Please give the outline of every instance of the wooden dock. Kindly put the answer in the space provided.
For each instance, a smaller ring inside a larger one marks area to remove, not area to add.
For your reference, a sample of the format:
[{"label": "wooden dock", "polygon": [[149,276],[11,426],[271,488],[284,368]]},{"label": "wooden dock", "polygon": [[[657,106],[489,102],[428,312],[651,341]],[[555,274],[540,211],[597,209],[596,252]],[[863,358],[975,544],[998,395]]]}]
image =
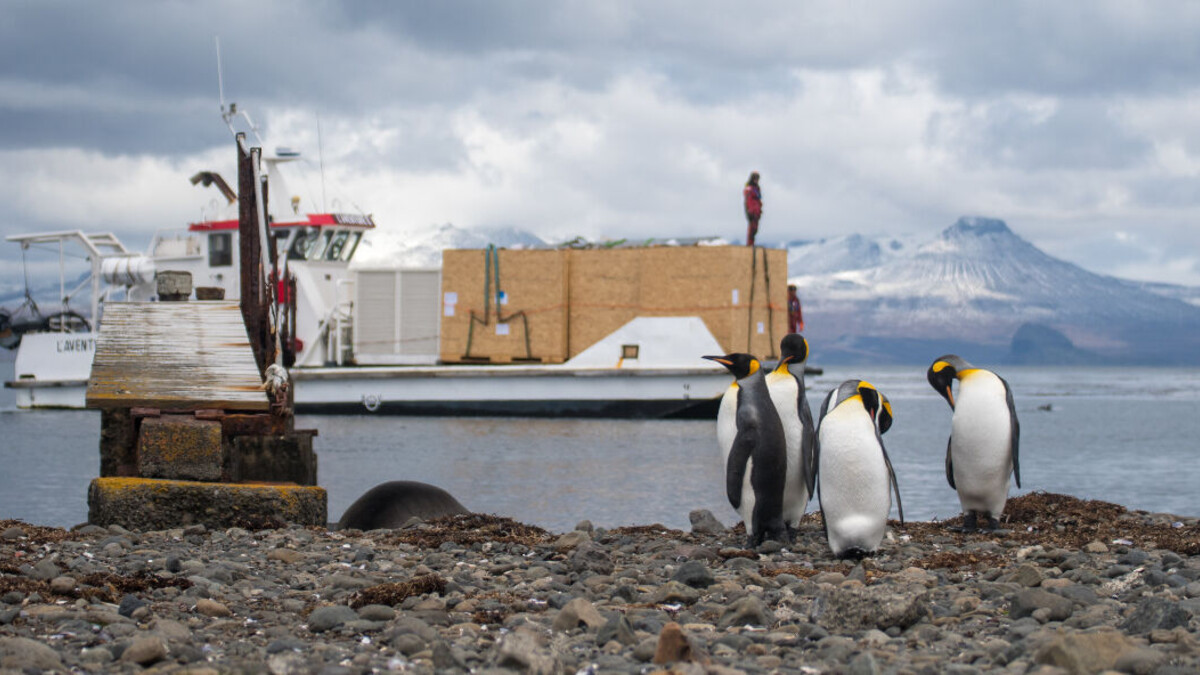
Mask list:
[{"label": "wooden dock", "polygon": [[87,407],[105,409],[144,407],[173,410],[222,409],[232,411],[267,411],[269,407],[238,303],[234,301],[194,301],[190,302],[106,302],[86,397]]}]

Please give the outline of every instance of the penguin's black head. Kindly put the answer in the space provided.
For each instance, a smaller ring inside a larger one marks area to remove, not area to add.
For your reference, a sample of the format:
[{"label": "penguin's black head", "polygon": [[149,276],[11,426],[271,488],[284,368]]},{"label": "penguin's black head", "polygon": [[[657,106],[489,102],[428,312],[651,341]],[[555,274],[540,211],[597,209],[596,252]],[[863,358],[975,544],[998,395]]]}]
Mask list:
[{"label": "penguin's black head", "polygon": [[868,382],[859,380],[857,384],[856,391],[862,401],[863,406],[867,411],[873,422],[877,420],[880,409],[881,398],[881,394],[873,385]]},{"label": "penguin's black head", "polygon": [[726,367],[735,378],[739,380],[753,374],[759,370],[761,366],[757,358],[749,354],[743,353],[733,353],[721,356],[703,356],[702,358],[714,361]]},{"label": "penguin's black head", "polygon": [[886,396],[879,391],[880,407],[877,418],[879,433],[884,435],[891,426],[894,418],[891,404]]},{"label": "penguin's black head", "polygon": [[776,369],[786,370],[788,364],[794,363],[799,364],[803,364],[807,359],[809,351],[808,344],[804,337],[799,334],[792,333],[784,336],[781,341],[780,348],[781,359]]},{"label": "penguin's black head", "polygon": [[952,390],[953,382],[961,371],[971,368],[970,364],[960,357],[953,354],[947,354],[936,359],[927,372],[927,378],[932,387],[948,402],[952,409],[955,405]]}]

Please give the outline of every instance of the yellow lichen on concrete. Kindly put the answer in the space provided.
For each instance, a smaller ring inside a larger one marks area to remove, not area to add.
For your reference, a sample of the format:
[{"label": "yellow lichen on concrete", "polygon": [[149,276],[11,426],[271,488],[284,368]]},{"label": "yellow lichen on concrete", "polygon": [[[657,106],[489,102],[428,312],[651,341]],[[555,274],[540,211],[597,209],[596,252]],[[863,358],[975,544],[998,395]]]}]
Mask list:
[{"label": "yellow lichen on concrete", "polygon": [[89,488],[89,522],[102,525],[119,524],[130,529],[151,530],[201,523],[211,527],[269,527],[292,523],[307,525],[327,525],[327,495],[325,489],[315,486],[257,483],[247,484],[136,478],[94,478]]}]

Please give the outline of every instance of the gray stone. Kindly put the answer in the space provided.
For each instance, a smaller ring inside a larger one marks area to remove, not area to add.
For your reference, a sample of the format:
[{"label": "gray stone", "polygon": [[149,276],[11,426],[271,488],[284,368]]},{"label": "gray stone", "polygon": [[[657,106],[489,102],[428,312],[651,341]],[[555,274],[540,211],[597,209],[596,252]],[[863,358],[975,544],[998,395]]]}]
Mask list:
[{"label": "gray stone", "polygon": [[753,595],[748,595],[737,600],[724,611],[719,622],[719,627],[724,629],[736,626],[744,626],[749,625],[754,626],[771,627],[774,623],[774,615],[764,604],[761,599]]},{"label": "gray stone", "polygon": [[699,599],[701,594],[698,590],[677,581],[669,581],[657,588],[653,594],[653,600],[657,603],[678,603],[691,604],[695,602]]},{"label": "gray stone", "polygon": [[1079,605],[1090,606],[1099,602],[1099,598],[1092,588],[1077,584],[1056,589],[1053,592],[1071,600]]},{"label": "gray stone", "polygon": [[133,612],[147,604],[145,601],[132,594],[127,594],[121,598],[118,610],[118,615],[128,618],[132,616]]},{"label": "gray stone", "polygon": [[555,675],[563,670],[561,664],[542,642],[538,634],[524,626],[504,635],[497,644],[493,658],[493,665],[499,668],[507,668],[527,672],[533,675]]},{"label": "gray stone", "polygon": [[393,648],[403,654],[410,656],[425,649],[427,643],[414,633],[404,633],[392,636],[389,640],[388,644]]},{"label": "gray stone", "polygon": [[810,620],[831,631],[837,632],[873,628],[885,631],[894,626],[905,629],[929,614],[930,606],[928,595],[925,591],[883,586],[871,586],[859,589],[838,588],[818,594],[810,608]]},{"label": "gray stone", "polygon": [[34,579],[48,581],[60,575],[61,571],[57,564],[52,561],[47,559],[43,559],[33,566],[33,570],[31,575]]},{"label": "gray stone", "polygon": [[453,670],[468,670],[467,660],[462,651],[446,643],[445,641],[439,640],[433,645],[432,652],[432,660],[436,672],[445,672]]},{"label": "gray stone", "polygon": [[75,587],[77,582],[75,578],[68,576],[57,576],[50,581],[50,587],[53,592],[60,595],[70,593]]},{"label": "gray stone", "polygon": [[0,535],[0,539],[7,541],[14,541],[26,536],[25,531],[21,528],[16,526],[12,526],[5,529]]},{"label": "gray stone", "polygon": [[302,651],[305,647],[305,643],[297,638],[289,636],[287,636],[271,641],[267,646],[266,650],[268,654],[275,654],[288,651]]},{"label": "gray stone", "polygon": [[589,540],[576,546],[568,558],[571,568],[578,572],[588,571],[603,575],[610,575],[616,568],[612,558],[605,548],[594,543]]},{"label": "gray stone", "polygon": [[597,634],[596,644],[602,646],[613,640],[627,646],[637,645],[638,641],[635,633],[626,616],[618,613],[613,616],[602,626]]},{"label": "gray stone", "polygon": [[1159,667],[1168,660],[1167,654],[1151,648],[1136,648],[1125,652],[1115,661],[1114,668],[1124,673],[1132,673],[1136,675],[1150,675],[1156,672]]},{"label": "gray stone", "polygon": [[692,526],[692,532],[704,534],[721,534],[728,531],[728,528],[724,525],[707,509],[699,509],[689,512],[689,519]]},{"label": "gray stone", "polygon": [[848,665],[848,675],[878,675],[880,671],[876,660],[870,651],[864,651],[853,657]]},{"label": "gray stone", "polygon": [[1011,582],[1026,587],[1036,587],[1040,585],[1044,577],[1042,571],[1036,566],[1028,563],[1020,566],[1011,576]]},{"label": "gray stone", "polygon": [[1034,615],[1034,612],[1040,609],[1046,609],[1047,620],[1062,621],[1069,619],[1074,610],[1074,603],[1069,599],[1041,589],[1028,589],[1018,592],[1012,599],[1010,609],[1010,616],[1015,620]]},{"label": "gray stone", "polygon": [[574,530],[560,536],[554,543],[554,548],[562,550],[569,549],[573,549],[583,543],[591,541],[589,533],[581,530]]},{"label": "gray stone", "polygon": [[1059,636],[1038,650],[1035,655],[1035,662],[1063,668],[1072,673],[1096,673],[1114,668],[1120,658],[1137,648],[1124,635],[1112,629],[1104,629],[1094,632],[1069,633]]},{"label": "gray stone", "polygon": [[712,573],[706,565],[699,561],[692,560],[683,563],[675,572],[670,579],[695,588],[705,588],[715,583],[715,579]]},{"label": "gray stone", "polygon": [[358,615],[361,619],[369,621],[391,621],[396,615],[395,610],[391,607],[384,605],[373,604],[367,605],[358,609]]},{"label": "gray stone", "polygon": [[589,630],[596,630],[603,626],[606,622],[605,618],[600,614],[590,602],[583,598],[575,598],[561,609],[551,625],[554,631],[563,632],[583,627]]},{"label": "gray stone", "polygon": [[57,670],[63,667],[59,656],[53,649],[37,641],[21,637],[0,637],[0,668],[18,671],[29,669]]},{"label": "gray stone", "polygon": [[1156,597],[1149,597],[1141,600],[1133,614],[1127,619],[1121,627],[1123,631],[1133,634],[1145,634],[1156,629],[1169,630],[1179,626],[1187,626],[1191,618],[1192,613],[1175,602]]},{"label": "gray stone", "polygon": [[168,650],[166,642],[159,636],[145,636],[136,639],[123,651],[120,658],[121,662],[134,663],[145,666],[159,662],[167,656]]},{"label": "gray stone", "polygon": [[345,605],[333,605],[316,608],[308,617],[308,627],[311,632],[323,632],[337,627],[347,622],[352,621],[358,618],[357,612]]}]

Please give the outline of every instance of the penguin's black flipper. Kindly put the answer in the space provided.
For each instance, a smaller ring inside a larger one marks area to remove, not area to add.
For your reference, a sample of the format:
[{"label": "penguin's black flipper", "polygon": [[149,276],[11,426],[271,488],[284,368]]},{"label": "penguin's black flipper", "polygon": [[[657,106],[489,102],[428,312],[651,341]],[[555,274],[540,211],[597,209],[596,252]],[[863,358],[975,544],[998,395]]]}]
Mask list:
[{"label": "penguin's black flipper", "polygon": [[946,477],[951,488],[956,489],[955,481],[953,475],[953,470],[950,446],[951,448],[952,439],[948,440],[945,462],[945,467]]},{"label": "penguin's black flipper", "polygon": [[801,460],[804,467],[807,492],[810,500],[814,493],[816,473],[815,455],[816,435],[811,411],[806,396],[802,401],[800,409],[800,418],[804,428],[801,441]]},{"label": "penguin's black flipper", "polygon": [[742,491],[745,479],[747,465],[751,457],[755,443],[753,434],[742,431],[736,436],[727,461],[726,472],[726,484],[727,496],[734,509],[739,509],[742,498]]},{"label": "penguin's black flipper", "polygon": [[897,506],[900,523],[904,523],[903,509],[896,475],[891,462],[882,441],[879,442],[888,471],[892,488],[896,496]]},{"label": "penguin's black flipper", "polygon": [[1011,457],[1016,485],[1019,489],[1021,485],[1019,466],[1019,440],[1020,428],[1011,387],[1004,378],[999,378],[1005,387],[1006,400],[1010,416],[1011,434]]}]

